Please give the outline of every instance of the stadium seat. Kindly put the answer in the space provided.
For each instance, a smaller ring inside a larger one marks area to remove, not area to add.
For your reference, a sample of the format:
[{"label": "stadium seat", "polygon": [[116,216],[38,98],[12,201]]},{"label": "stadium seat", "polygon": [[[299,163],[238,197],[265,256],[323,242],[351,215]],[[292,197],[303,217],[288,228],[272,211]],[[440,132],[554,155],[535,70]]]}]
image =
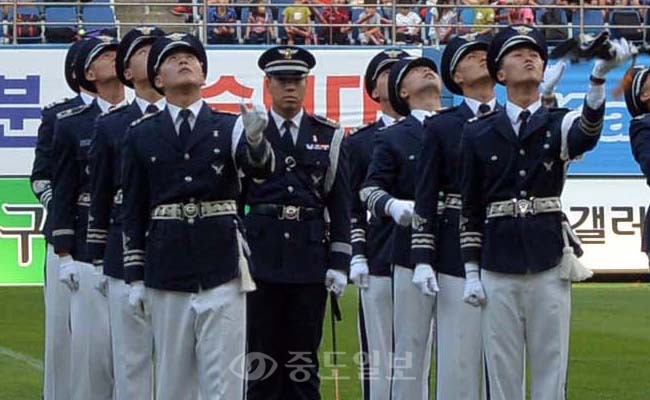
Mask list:
[{"label": "stadium seat", "polygon": [[[77,12],[77,7],[73,6],[47,6],[45,9],[45,20],[48,24],[45,30],[45,36],[47,41],[51,43],[68,43],[73,41],[77,32],[78,17]],[[54,23],[51,25],[48,23]]]},{"label": "stadium seat", "polygon": [[[612,10],[609,19],[609,23],[613,38],[625,38],[632,41],[639,41],[643,40],[643,32],[640,26],[642,25],[641,17],[638,11],[634,10],[622,10]],[[639,28],[614,28],[618,25],[624,25],[639,26]]]},{"label": "stadium seat", "polygon": [[[584,25],[604,25],[605,23],[604,17],[602,11],[597,9],[584,9]],[[573,37],[579,37],[580,33],[580,29],[581,19],[580,10],[574,10],[572,14],[573,33]],[[603,28],[591,27],[585,27],[584,32],[586,34],[595,35],[599,33]]]},{"label": "stadium seat", "polygon": [[[116,26],[116,20],[113,8],[108,4],[103,5],[83,5],[82,14],[83,27],[86,32],[86,36],[108,35],[114,37],[118,37],[118,30]],[[95,3],[105,3],[100,1],[95,1]]]}]

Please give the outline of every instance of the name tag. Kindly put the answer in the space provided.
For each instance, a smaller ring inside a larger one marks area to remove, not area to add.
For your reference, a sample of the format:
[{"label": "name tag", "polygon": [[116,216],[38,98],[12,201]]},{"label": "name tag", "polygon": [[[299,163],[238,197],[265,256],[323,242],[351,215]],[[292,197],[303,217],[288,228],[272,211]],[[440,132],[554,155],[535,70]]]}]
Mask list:
[{"label": "name tag", "polygon": [[306,149],[309,150],[315,150],[328,151],[330,147],[330,145],[328,144],[306,144]]}]

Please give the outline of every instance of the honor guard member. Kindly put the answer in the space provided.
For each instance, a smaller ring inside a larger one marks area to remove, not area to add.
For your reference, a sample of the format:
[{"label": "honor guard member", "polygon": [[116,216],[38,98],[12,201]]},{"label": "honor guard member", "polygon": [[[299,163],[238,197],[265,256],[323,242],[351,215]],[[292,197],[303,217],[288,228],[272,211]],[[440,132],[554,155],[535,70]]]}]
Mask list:
[{"label": "honor guard member", "polygon": [[[643,66],[636,66],[632,71],[628,72],[632,78],[629,86],[625,88],[625,99],[628,110],[633,119],[630,123],[629,133],[633,156],[639,165],[650,186],[650,139],[648,132],[650,129],[650,81],[648,77],[650,73],[650,68]],[[642,251],[650,257],[650,214],[646,214],[642,239]]]},{"label": "honor guard member", "polygon": [[462,209],[460,242],[467,276],[465,296],[472,305],[482,305],[482,331],[489,382],[489,398],[499,400],[523,399],[524,353],[532,371],[532,400],[558,400],[566,398],[569,339],[571,277],[582,273],[565,251],[571,248],[568,242],[560,200],[567,162],[594,148],[600,136],[605,108],[605,77],[607,72],[629,59],[631,50],[625,41],[611,43],[613,57],[608,61],[596,60],[582,112],[547,108],[541,104],[539,88],[547,59],[547,48],[543,35],[531,26],[515,25],[500,30],[488,48],[488,68],[494,80],[506,86],[508,100],[504,109],[486,114],[466,124],[462,139],[462,174],[461,179]]},{"label": "honor guard member", "polygon": [[[431,341],[433,337],[434,308],[435,294],[438,290],[436,278],[432,271],[426,275],[419,270],[414,271],[411,259],[411,227],[415,194],[416,168],[423,136],[425,119],[440,109],[440,98],[441,84],[436,64],[428,58],[407,57],[400,60],[391,67],[388,83],[390,100],[394,110],[400,114],[409,115],[397,123],[378,132],[367,177],[360,194],[361,199],[375,218],[392,218],[396,224],[391,239],[391,263],[393,267],[394,314],[394,349],[392,379],[392,399],[400,400],[428,399],[431,350]],[[421,244],[426,240],[417,238]]]},{"label": "honor guard member", "polygon": [[392,219],[388,217],[380,218],[371,217],[368,221],[367,211],[358,195],[367,174],[378,129],[390,126],[403,117],[394,110],[390,103],[388,92],[388,76],[392,65],[400,59],[409,55],[405,51],[398,49],[385,49],[371,59],[365,73],[365,89],[368,96],[380,104],[382,112],[378,120],[350,133],[348,144],[350,167],[350,182],[352,190],[351,229],[352,258],[350,266],[350,279],[359,287],[361,299],[359,315],[361,349],[366,357],[364,361],[362,387],[365,400],[389,399],[390,393],[391,359],[393,340],[393,326],[392,273],[390,263],[390,239],[393,228]]},{"label": "honor guard member", "polygon": [[426,122],[421,155],[417,167],[417,177],[411,258],[417,269],[425,270],[430,274],[435,270],[440,288],[436,304],[436,354],[437,360],[436,399],[478,400],[482,398],[481,391],[483,364],[480,325],[480,309],[471,306],[463,301],[465,274],[460,252],[459,223],[461,200],[459,184],[460,144],[463,127],[470,118],[490,112],[496,108],[495,83],[488,71],[486,62],[488,42],[474,35],[453,37],[445,47],[441,60],[441,78],[450,92],[464,98],[460,105],[442,110]]},{"label": "honor guard member", "polygon": [[90,214],[87,238],[89,256],[98,269],[102,271],[105,277],[97,288],[107,297],[109,306],[115,382],[115,399],[151,399],[153,378],[153,336],[149,319],[134,313],[128,301],[130,287],[124,281],[122,254],[122,226],[120,212],[123,197],[121,186],[121,149],[126,131],[131,123],[146,114],[156,112],[165,107],[165,99],[150,85],[147,74],[147,59],[152,43],[165,34],[162,30],[152,27],[141,27],[129,31],[123,38],[118,48],[115,64],[118,77],[124,85],[135,89],[135,101],[101,115],[95,123],[95,132],[89,149],[89,161],[91,176],[90,192],[91,196]]},{"label": "honor guard member", "polygon": [[148,57],[148,78],[152,86],[165,95],[167,103],[166,109],[145,116],[130,125],[123,150],[123,202],[122,207],[125,278],[132,286],[129,300],[136,313],[150,312],[154,336],[156,373],[156,400],[241,399],[244,395],[244,363],[246,332],[246,293],[255,287],[248,270],[247,249],[238,217],[236,199],[240,191],[239,172],[263,180],[275,167],[272,149],[262,135],[267,122],[266,112],[258,107],[252,111],[242,108],[242,117],[213,111],[201,97],[201,89],[207,77],[207,55],[201,42],[193,35],[176,33],[159,39],[153,44]]},{"label": "honor guard member", "polygon": [[328,289],[340,296],[346,286],[351,250],[350,243],[350,205],[349,168],[347,152],[343,145],[343,131],[335,124],[321,117],[307,114],[303,108],[308,72],[316,65],[313,55],[305,49],[291,46],[279,46],[268,49],[260,57],[257,64],[266,74],[266,85],[272,99],[272,107],[269,113],[270,122],[265,133],[275,151],[278,165],[271,177],[264,182],[249,180],[246,202],[251,207],[246,222],[253,258],[253,274],[259,289],[249,297],[249,327],[248,352],[265,355],[277,362],[277,370],[262,378],[249,376],[248,400],[320,399],[318,350],[320,346]]},{"label": "honor guard member", "polygon": [[113,378],[109,320],[107,299],[94,289],[102,278],[101,272],[94,269],[87,251],[86,238],[90,200],[88,153],[96,117],[111,108],[121,106],[124,101],[124,88],[116,75],[114,66],[117,43],[108,37],[86,39],[75,65],[75,72],[81,87],[98,94],[96,98],[90,105],[83,105],[59,114],[54,133],[54,154],[55,160],[54,177],[52,237],[55,251],[60,259],[59,279],[72,290],[71,305],[72,356],[72,400],[99,399],[113,399]]},{"label": "honor guard member", "polygon": [[46,211],[43,231],[47,244],[45,275],[45,350],[43,395],[45,400],[70,399],[70,290],[58,280],[59,264],[52,244],[51,229],[51,202],[53,187],[53,146],[52,141],[57,114],[68,109],[91,103],[95,95],[80,88],[74,73],[74,61],[83,42],[79,41],[71,45],[66,55],[64,66],[64,75],[71,90],[77,94],[75,97],[66,98],[44,107],[36,145],[34,162],[31,176],[32,190]]}]

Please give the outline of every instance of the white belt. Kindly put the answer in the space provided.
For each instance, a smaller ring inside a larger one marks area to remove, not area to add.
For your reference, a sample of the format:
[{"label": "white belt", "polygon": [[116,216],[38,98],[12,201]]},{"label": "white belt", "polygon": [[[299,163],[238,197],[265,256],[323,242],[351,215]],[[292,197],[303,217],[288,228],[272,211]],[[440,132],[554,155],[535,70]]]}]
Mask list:
[{"label": "white belt", "polygon": [[237,203],[233,200],[223,200],[221,201],[214,201],[195,203],[179,203],[160,205],[154,208],[152,212],[152,219],[157,220],[188,220],[189,223],[193,223],[195,218],[205,218],[237,214]]},{"label": "white belt", "polygon": [[487,208],[487,218],[512,217],[524,217],[530,214],[531,215],[546,213],[562,212],[562,207],[560,197],[546,197],[544,198],[515,199],[490,203]]},{"label": "white belt", "polygon": [[460,194],[446,194],[443,199],[442,195],[438,201],[438,214],[440,215],[444,213],[445,209],[451,209],[462,210],[462,198]]}]

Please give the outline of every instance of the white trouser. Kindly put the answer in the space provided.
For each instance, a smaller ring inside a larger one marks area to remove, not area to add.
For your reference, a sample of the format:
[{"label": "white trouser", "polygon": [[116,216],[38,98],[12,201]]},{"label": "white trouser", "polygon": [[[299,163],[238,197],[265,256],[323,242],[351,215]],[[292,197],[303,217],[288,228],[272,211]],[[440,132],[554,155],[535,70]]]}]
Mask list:
[{"label": "white trouser", "polygon": [[394,344],[392,394],[392,400],[429,400],[429,380],[431,355],[434,332],[435,298],[422,294],[419,288],[412,283],[413,270],[396,265],[394,266]]},{"label": "white trouser", "polygon": [[[368,368],[367,374],[368,384],[368,393],[363,393],[363,398],[369,400],[390,400],[391,359],[393,344],[393,314],[392,281],[391,277],[377,276],[370,275],[368,288],[360,290],[364,326],[359,327],[365,331]],[[366,389],[362,384],[362,390]]]},{"label": "white trouser", "polygon": [[53,249],[53,245],[47,244],[45,285],[44,289],[45,301],[45,346],[44,369],[44,400],[66,400],[71,398],[70,391],[71,368],[70,363],[71,340],[70,323],[70,290],[64,284],[59,281],[59,260]]},{"label": "white trouser", "polygon": [[489,382],[490,400],[516,400],[525,399],[522,395],[522,382],[525,376],[524,363],[525,350],[528,356],[527,361],[530,366],[532,400],[564,400],[566,387],[569,350],[571,295],[571,282],[559,279],[559,267],[539,273],[523,275],[505,274],[482,270],[481,275],[487,299],[482,315],[482,328]]},{"label": "white trouser", "polygon": [[242,292],[239,278],[216,287],[196,293],[187,293],[147,288],[147,305],[150,311],[156,348],[155,352],[156,400],[196,400],[200,395],[203,400],[241,400],[244,394],[244,376],[246,329],[246,294]]},{"label": "white trouser", "polygon": [[138,316],[130,306],[128,301],[130,286],[122,280],[108,277],[109,288],[108,296],[112,341],[115,384],[115,400],[127,400],[136,399],[151,400],[153,393],[153,334],[150,319]]},{"label": "white trouser", "polygon": [[437,364],[436,399],[473,400],[481,399],[481,388],[483,380],[483,360],[481,330],[481,309],[464,302],[463,298],[465,279],[440,273],[438,277],[439,291],[437,297],[436,334]]},{"label": "white trouser", "polygon": [[93,265],[79,262],[79,289],[72,293],[71,299],[72,361],[72,400],[113,400],[113,374],[111,340],[108,306],[108,300],[94,287],[99,277],[95,274]]}]

